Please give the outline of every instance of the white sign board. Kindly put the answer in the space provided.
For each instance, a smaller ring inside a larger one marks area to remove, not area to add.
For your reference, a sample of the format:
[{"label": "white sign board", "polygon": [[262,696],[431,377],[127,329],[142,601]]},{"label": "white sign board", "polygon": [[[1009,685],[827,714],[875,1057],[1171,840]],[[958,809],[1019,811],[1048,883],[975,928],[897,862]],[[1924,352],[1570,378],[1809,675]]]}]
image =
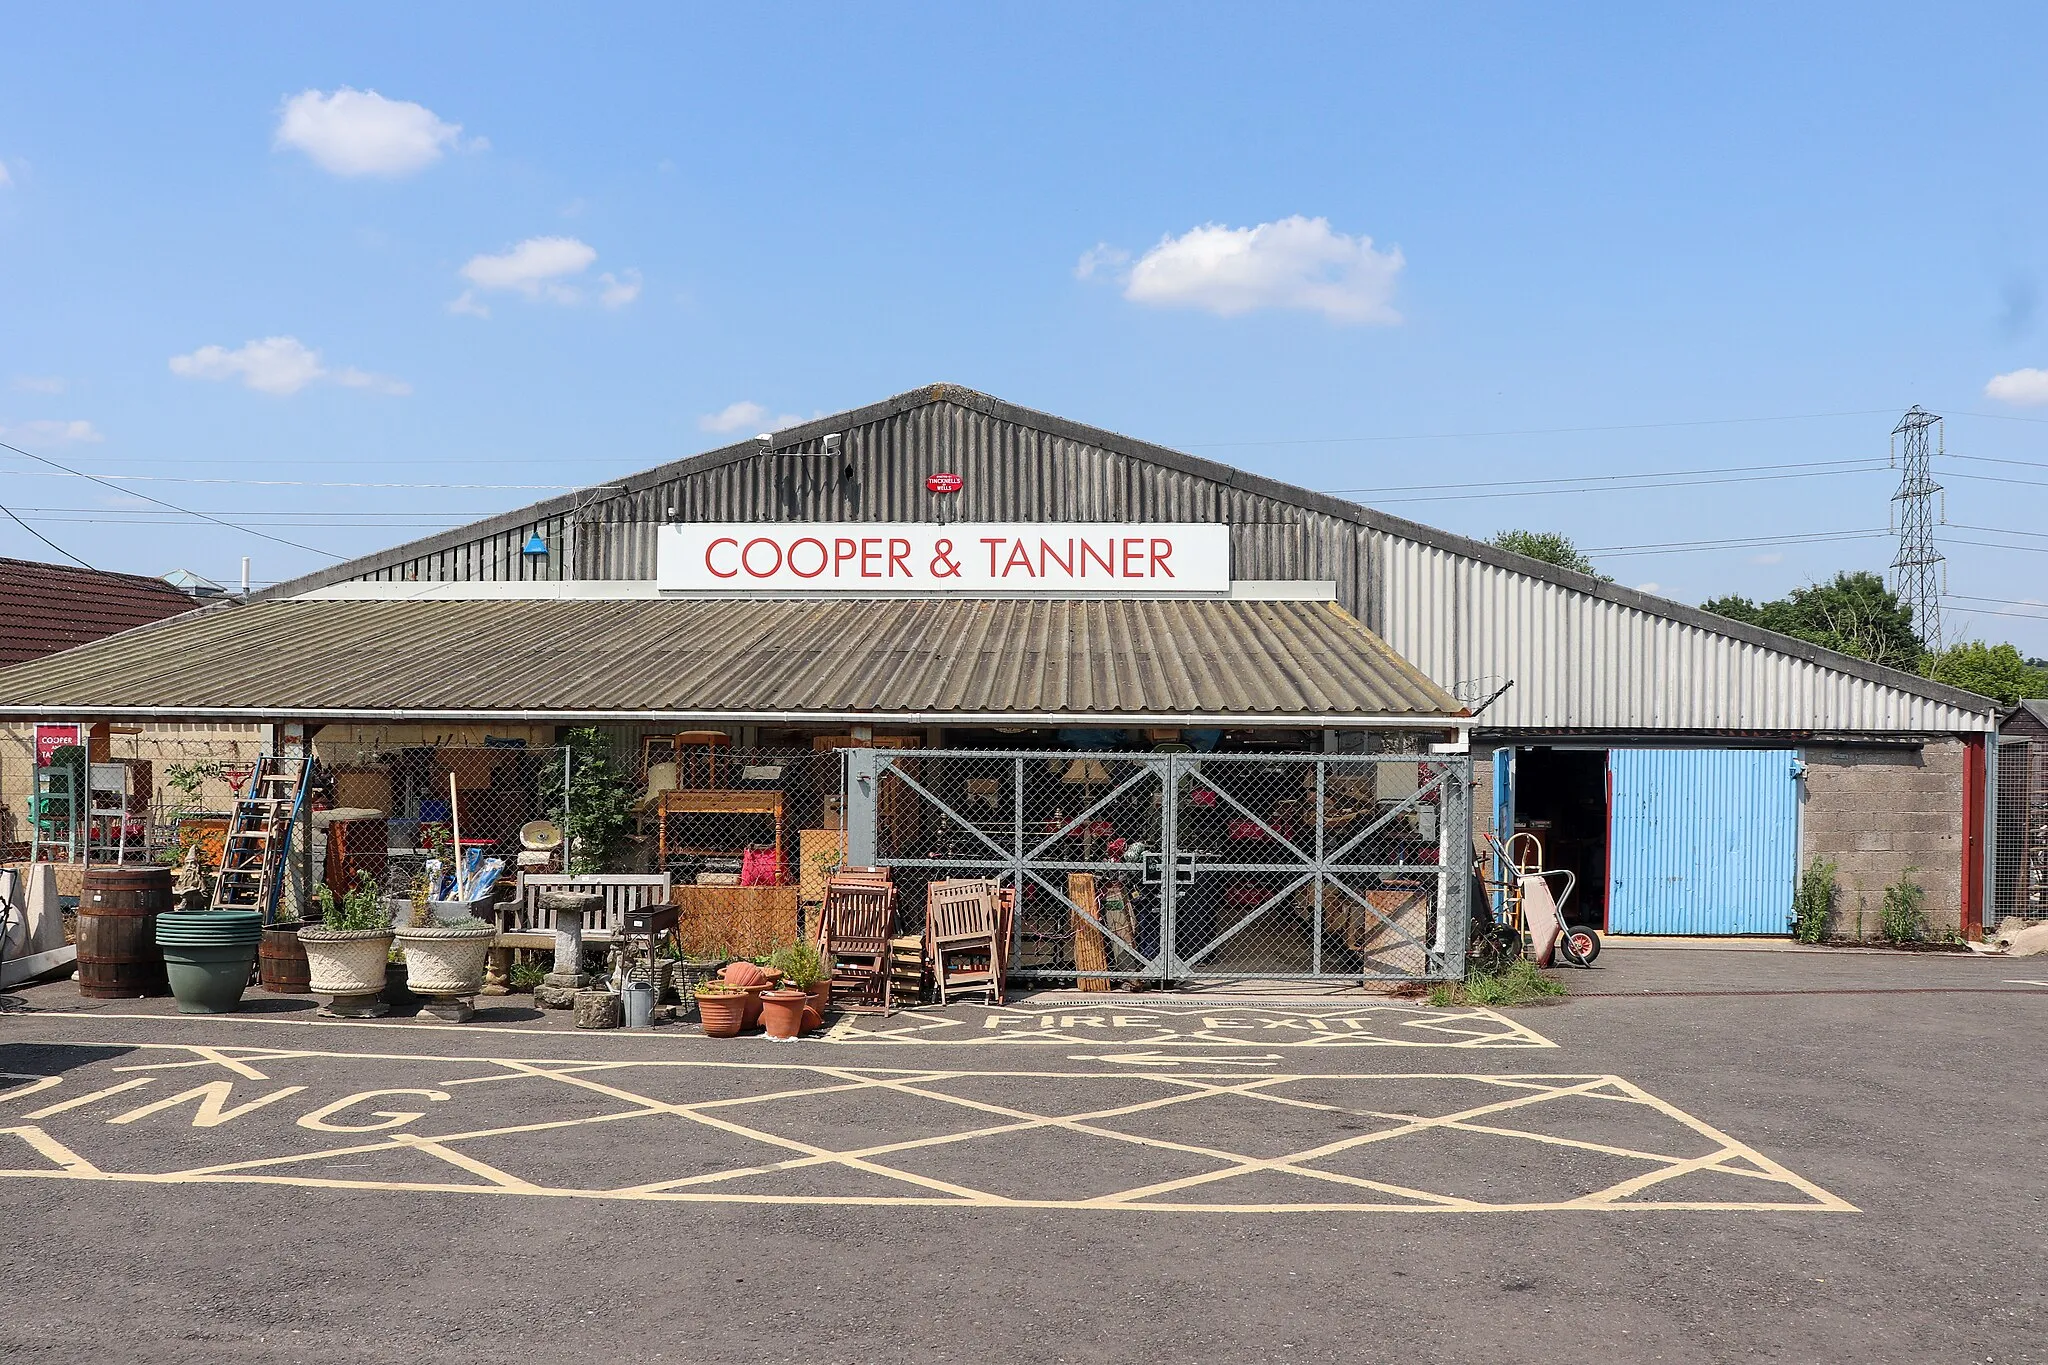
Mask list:
[{"label": "white sign board", "polygon": [[1219,524],[1174,523],[1160,524],[695,523],[662,525],[658,542],[657,587],[664,592],[1030,593],[1061,596],[1081,593],[1222,594],[1230,591],[1230,528]]}]

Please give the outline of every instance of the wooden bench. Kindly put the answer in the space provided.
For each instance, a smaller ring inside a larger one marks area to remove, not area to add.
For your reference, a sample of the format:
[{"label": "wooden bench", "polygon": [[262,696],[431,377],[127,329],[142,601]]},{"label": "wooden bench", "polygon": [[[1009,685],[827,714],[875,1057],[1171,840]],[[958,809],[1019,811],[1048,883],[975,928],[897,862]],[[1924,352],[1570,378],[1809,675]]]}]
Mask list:
[{"label": "wooden bench", "polygon": [[500,948],[551,949],[554,944],[554,916],[542,907],[541,897],[544,892],[572,891],[601,894],[605,903],[594,921],[584,923],[584,942],[595,944],[611,943],[626,911],[651,903],[664,904],[671,900],[671,877],[666,874],[543,874],[521,873],[512,926],[501,932],[495,942]]}]

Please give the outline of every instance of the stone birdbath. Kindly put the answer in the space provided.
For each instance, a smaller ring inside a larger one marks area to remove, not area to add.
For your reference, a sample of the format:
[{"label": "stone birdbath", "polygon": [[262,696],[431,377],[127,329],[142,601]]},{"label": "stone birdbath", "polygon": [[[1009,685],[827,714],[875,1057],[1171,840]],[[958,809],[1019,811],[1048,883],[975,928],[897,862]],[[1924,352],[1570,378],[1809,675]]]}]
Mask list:
[{"label": "stone birdbath", "polygon": [[596,986],[596,978],[582,970],[584,929],[587,919],[600,915],[604,902],[603,894],[573,891],[545,891],[539,897],[540,908],[552,915],[555,937],[553,969],[535,989],[535,1001],[538,1006],[549,1009],[570,1009],[575,1006],[577,992]]}]

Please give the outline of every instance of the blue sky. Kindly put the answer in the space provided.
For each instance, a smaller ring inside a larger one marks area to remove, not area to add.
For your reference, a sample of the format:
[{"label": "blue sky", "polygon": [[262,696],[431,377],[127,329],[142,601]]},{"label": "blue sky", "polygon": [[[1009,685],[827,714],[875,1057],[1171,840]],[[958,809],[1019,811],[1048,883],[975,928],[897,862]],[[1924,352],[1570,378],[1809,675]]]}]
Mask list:
[{"label": "blue sky", "polygon": [[[0,439],[163,498],[321,549],[350,554],[807,417],[942,379],[1327,490],[1470,534],[1517,526],[1567,531],[1617,578],[1693,602],[1728,590],[1768,596],[1841,567],[1884,567],[1885,537],[1786,543],[1788,536],[1883,531],[1896,475],[1883,467],[1891,425],[1914,402],[1947,416],[1948,630],[2046,652],[2048,499],[2048,12],[2036,7],[1782,7],[1103,6],[351,6],[9,6],[10,72],[0,94]],[[261,582],[327,563],[320,555],[183,519],[0,451],[0,502],[95,566],[233,578],[249,553]],[[12,523],[0,521],[0,554],[52,557]],[[332,488],[347,482],[496,487]]]}]

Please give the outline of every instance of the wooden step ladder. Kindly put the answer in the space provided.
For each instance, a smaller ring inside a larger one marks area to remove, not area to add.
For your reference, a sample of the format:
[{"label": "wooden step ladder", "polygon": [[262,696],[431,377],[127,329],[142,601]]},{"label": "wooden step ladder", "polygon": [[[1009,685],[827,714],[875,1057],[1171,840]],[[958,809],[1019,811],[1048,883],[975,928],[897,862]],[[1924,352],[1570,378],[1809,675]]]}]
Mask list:
[{"label": "wooden step ladder", "polygon": [[266,755],[259,757],[246,790],[237,801],[223,845],[222,857],[213,888],[213,909],[247,909],[261,912],[267,924],[275,918],[285,861],[289,851],[293,826],[303,805],[314,765],[312,759]]}]

